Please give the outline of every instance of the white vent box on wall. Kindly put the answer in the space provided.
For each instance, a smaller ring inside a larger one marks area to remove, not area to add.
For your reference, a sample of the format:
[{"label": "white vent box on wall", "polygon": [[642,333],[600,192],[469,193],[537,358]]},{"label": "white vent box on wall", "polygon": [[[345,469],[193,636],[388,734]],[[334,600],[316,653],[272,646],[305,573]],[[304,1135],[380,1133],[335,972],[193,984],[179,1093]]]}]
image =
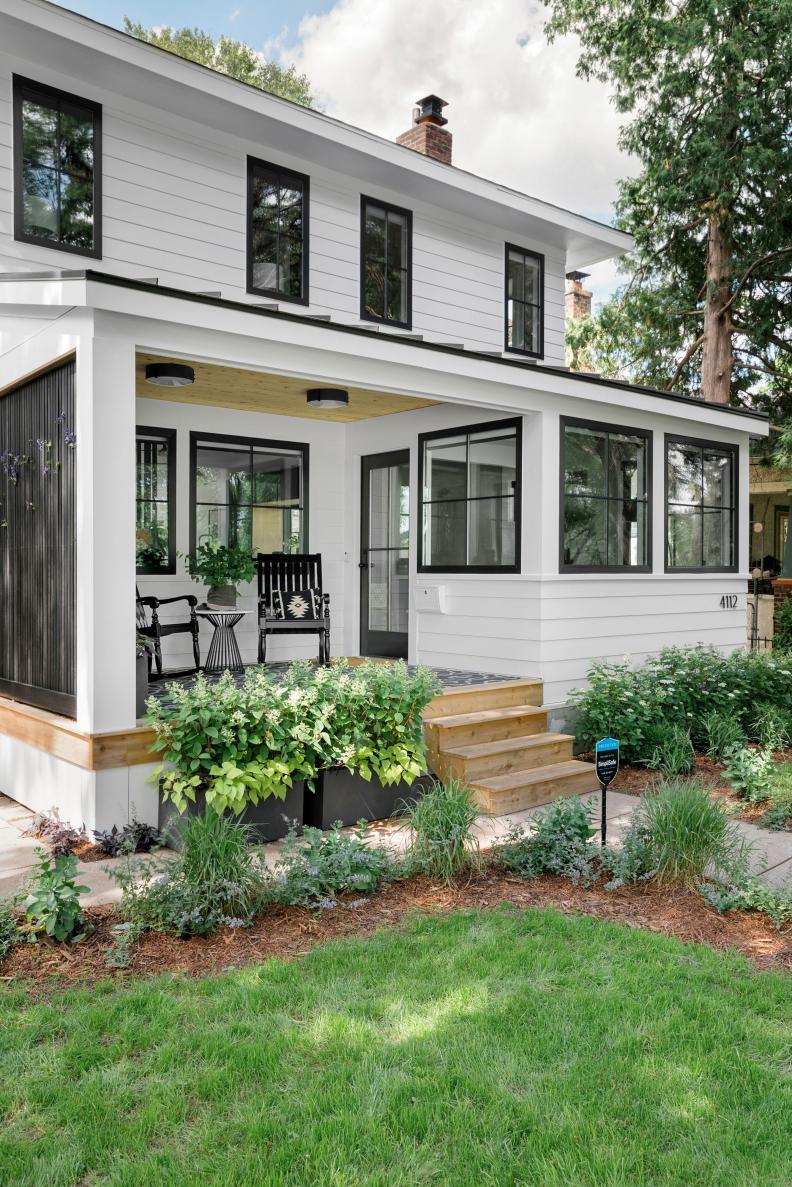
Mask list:
[{"label": "white vent box on wall", "polygon": [[425,585],[418,583],[414,588],[414,603],[417,611],[428,613],[446,613],[446,591],[444,586],[434,585]]}]

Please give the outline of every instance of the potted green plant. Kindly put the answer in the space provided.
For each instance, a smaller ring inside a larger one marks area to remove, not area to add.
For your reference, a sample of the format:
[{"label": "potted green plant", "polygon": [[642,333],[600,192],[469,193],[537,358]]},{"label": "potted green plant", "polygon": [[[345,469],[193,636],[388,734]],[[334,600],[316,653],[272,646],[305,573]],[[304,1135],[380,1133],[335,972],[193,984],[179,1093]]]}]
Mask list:
[{"label": "potted green plant", "polygon": [[207,604],[220,607],[235,608],[238,594],[236,583],[251,581],[255,574],[255,564],[251,552],[239,546],[225,546],[216,539],[210,539],[199,545],[194,552],[186,557],[188,572],[194,581],[204,583],[207,587]]}]

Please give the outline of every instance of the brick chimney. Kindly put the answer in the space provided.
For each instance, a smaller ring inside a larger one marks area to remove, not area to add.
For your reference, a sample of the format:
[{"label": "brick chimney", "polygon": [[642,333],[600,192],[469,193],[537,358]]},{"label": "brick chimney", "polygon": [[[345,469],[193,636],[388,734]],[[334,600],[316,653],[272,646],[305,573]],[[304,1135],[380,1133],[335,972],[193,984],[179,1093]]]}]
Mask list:
[{"label": "brick chimney", "polygon": [[592,293],[584,288],[582,282],[589,274],[573,271],[566,274],[566,278],[570,283],[565,293],[565,311],[567,319],[576,320],[591,316],[592,298]]},{"label": "brick chimney", "polygon": [[413,110],[413,126],[407,131],[397,137],[397,143],[446,164],[451,164],[452,156],[452,135],[445,126],[448,122],[441,113],[447,102],[434,95],[428,95],[418,101]]}]

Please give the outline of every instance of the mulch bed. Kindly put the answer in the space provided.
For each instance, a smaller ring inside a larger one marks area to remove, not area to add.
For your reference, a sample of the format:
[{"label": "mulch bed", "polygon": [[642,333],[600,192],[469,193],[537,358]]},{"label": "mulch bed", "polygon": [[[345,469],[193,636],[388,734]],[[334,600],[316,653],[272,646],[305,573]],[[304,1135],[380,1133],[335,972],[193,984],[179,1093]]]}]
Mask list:
[{"label": "mulch bed", "polygon": [[[725,767],[706,756],[696,754],[692,775],[701,778],[729,807],[735,818],[757,825],[761,827],[764,814],[770,804],[751,805],[740,798],[727,783],[723,774]],[[640,767],[625,766],[620,768],[619,773],[610,788],[614,791],[640,796],[663,778],[658,771]],[[776,761],[788,762],[792,761],[792,751],[776,752]],[[792,832],[792,816],[787,823],[787,830]]]},{"label": "mulch bed", "polygon": [[96,929],[82,942],[73,946],[48,943],[16,945],[0,969],[0,979],[6,981],[29,980],[41,991],[64,984],[91,983],[108,977],[120,980],[169,972],[196,976],[222,972],[275,957],[292,958],[306,954],[314,945],[346,936],[366,936],[383,927],[396,926],[412,912],[441,913],[461,908],[493,909],[508,904],[518,908],[554,907],[565,913],[579,913],[707,945],[718,950],[736,949],[750,959],[757,968],[792,971],[792,926],[779,931],[766,917],[756,912],[716,912],[694,891],[662,888],[646,884],[609,891],[596,887],[585,889],[553,875],[524,881],[488,869],[455,889],[418,877],[386,885],[370,898],[342,900],[336,908],[317,913],[301,908],[269,906],[248,929],[224,929],[215,935],[184,940],[149,932],[142,937],[129,969],[117,972],[106,965],[105,952],[112,942],[113,907],[107,906],[86,909],[86,918]]}]

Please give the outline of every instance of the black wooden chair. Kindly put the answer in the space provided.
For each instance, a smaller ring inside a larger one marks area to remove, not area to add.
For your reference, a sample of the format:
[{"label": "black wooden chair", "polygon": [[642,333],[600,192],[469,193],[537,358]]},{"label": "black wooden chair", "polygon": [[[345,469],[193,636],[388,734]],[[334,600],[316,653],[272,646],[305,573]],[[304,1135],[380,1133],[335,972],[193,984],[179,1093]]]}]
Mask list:
[{"label": "black wooden chair", "polygon": [[[196,672],[200,667],[199,623],[195,610],[198,603],[197,597],[193,595],[184,595],[168,598],[159,598],[152,596],[141,596],[136,587],[136,611],[137,633],[152,642],[149,651],[149,676],[152,668],[152,650],[158,678],[163,676],[161,639],[168,636],[185,633],[191,634]],[[189,617],[187,621],[169,622],[161,622],[159,616],[159,607],[186,601],[189,606]]]},{"label": "black wooden chair", "polygon": [[[330,656],[330,618],[329,595],[323,591],[321,554],[274,554],[257,554],[258,584],[258,620],[259,634],[258,657],[259,663],[266,663],[267,636],[277,634],[300,634],[313,633],[319,635],[319,663],[328,664]],[[287,619],[276,617],[273,595],[277,590],[284,594],[310,589],[318,590],[320,610],[316,617],[303,620]]]}]

